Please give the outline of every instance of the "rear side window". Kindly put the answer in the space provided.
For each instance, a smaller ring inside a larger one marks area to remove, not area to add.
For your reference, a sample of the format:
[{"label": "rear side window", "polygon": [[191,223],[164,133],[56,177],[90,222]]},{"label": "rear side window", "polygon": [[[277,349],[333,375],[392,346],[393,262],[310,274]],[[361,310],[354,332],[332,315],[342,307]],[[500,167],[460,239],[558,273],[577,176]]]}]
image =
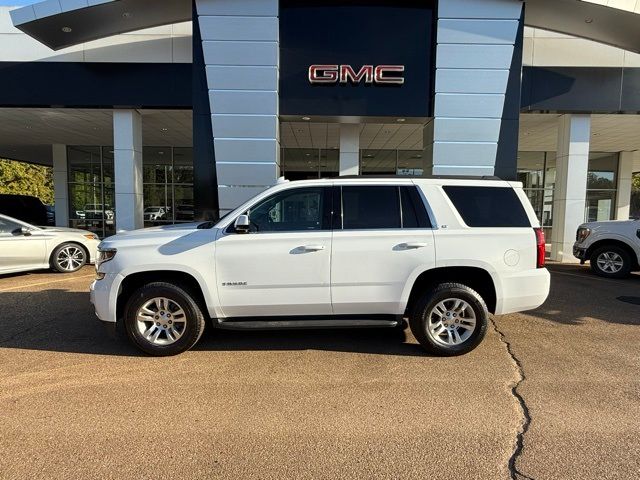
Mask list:
[{"label": "rear side window", "polygon": [[401,229],[400,200],[397,186],[344,186],[342,190],[343,229]]},{"label": "rear side window", "polygon": [[403,228],[431,228],[430,220],[423,201],[415,186],[403,186],[399,188],[401,192],[402,220],[402,224]]},{"label": "rear side window", "polygon": [[471,227],[531,227],[531,224],[518,196],[512,188],[465,186],[444,186],[443,189],[452,202],[466,224]]}]

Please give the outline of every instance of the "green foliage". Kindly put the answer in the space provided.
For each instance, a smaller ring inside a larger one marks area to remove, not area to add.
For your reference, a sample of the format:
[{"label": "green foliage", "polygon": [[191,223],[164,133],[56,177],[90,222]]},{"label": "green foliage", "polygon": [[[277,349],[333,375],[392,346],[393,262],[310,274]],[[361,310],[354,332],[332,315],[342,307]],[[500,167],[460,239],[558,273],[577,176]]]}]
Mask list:
[{"label": "green foliage", "polygon": [[636,172],[638,173],[634,173],[632,179],[632,189],[638,191],[640,191],[640,172]]},{"label": "green foliage", "polygon": [[9,194],[18,194],[29,195],[37,197],[45,204],[53,204],[54,199],[53,184],[53,175],[52,168],[4,159],[0,159],[0,193]]}]

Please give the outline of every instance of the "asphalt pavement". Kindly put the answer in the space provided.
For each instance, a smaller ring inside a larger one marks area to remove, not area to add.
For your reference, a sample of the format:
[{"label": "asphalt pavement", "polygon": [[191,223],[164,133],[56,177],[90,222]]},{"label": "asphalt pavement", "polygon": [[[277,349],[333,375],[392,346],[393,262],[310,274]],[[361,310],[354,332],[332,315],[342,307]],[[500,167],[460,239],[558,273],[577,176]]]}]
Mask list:
[{"label": "asphalt pavement", "polygon": [[139,354],[125,339],[109,337],[93,314],[86,291],[94,273],[90,267],[70,276],[41,272],[0,277],[0,479],[46,478],[234,478],[387,478],[391,479],[634,478],[640,470],[640,354],[640,276],[616,282],[593,277],[584,266],[552,266],[552,296],[541,309],[525,314],[496,317],[482,345],[470,354],[450,359],[426,356],[408,330],[357,330],[254,332],[207,331],[195,349],[177,357],[152,358]]}]

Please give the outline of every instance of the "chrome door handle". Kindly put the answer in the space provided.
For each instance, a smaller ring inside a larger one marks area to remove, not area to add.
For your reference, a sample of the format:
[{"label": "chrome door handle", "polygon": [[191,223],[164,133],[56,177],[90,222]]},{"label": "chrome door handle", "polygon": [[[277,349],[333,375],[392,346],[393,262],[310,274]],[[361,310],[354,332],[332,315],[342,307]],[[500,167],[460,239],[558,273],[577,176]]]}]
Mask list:
[{"label": "chrome door handle", "polygon": [[404,243],[400,244],[401,247],[405,249],[414,249],[426,247],[428,246],[428,243],[424,242],[406,242],[408,243]]},{"label": "chrome door handle", "polygon": [[324,245],[305,245],[300,247],[298,247],[305,251],[310,251],[310,252],[314,251],[318,251],[326,249]]}]

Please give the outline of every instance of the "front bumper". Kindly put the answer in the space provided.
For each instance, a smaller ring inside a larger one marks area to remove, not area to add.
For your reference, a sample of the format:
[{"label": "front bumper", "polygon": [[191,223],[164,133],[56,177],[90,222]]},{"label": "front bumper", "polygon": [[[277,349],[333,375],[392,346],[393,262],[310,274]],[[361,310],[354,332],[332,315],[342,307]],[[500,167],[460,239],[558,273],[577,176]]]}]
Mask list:
[{"label": "front bumper", "polygon": [[573,256],[577,258],[583,263],[587,260],[586,255],[587,249],[583,247],[579,246],[580,245],[576,243],[573,247]]},{"label": "front bumper", "polygon": [[119,274],[105,274],[104,278],[100,280],[94,280],[90,286],[90,300],[94,307],[96,315],[102,321],[107,322],[116,323],[117,317],[116,309],[118,293],[123,277]]}]

